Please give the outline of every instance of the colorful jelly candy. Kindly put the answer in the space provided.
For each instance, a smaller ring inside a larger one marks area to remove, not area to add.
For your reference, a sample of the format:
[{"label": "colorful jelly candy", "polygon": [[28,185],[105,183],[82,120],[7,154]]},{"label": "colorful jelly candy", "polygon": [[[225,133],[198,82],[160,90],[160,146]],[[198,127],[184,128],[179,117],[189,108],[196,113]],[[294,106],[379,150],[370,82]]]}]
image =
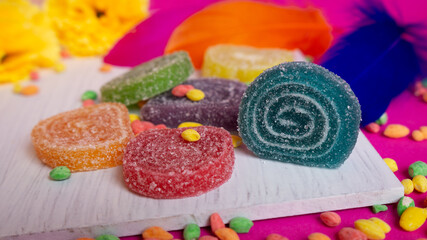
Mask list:
[{"label": "colorful jelly candy", "polygon": [[124,149],[132,136],[133,136],[130,125],[127,108],[122,104],[116,103],[104,103],[62,113],[41,121],[33,128],[31,135],[33,144],[39,159],[47,165],[53,168],[59,166],[67,166],[72,172],[77,171],[86,171],[112,167],[122,164],[122,157]]},{"label": "colorful jelly candy", "polygon": [[172,54],[159,57],[135,67],[130,71],[112,80],[101,87],[102,100],[105,102],[119,102],[128,105],[134,104],[141,100],[146,100],[170,89],[184,81],[190,76],[194,69],[187,53],[182,51],[179,51]]},{"label": "colorful jelly candy", "polygon": [[126,148],[123,160],[123,170],[125,182],[130,189],[141,195],[149,197],[166,199],[196,196],[203,194],[218,187],[227,181],[231,176],[233,170],[234,160],[234,150],[231,138],[230,133],[221,128],[205,126],[191,128],[200,133],[200,140],[193,142],[188,142],[181,137],[181,133],[187,128],[171,129],[154,129],[147,131],[141,132],[136,138],[132,139]]},{"label": "colorful jelly candy", "polygon": [[253,81],[263,70],[284,62],[297,61],[297,60],[302,61],[304,58],[299,51],[291,51],[282,49],[264,48],[257,48],[248,46],[230,45],[221,45],[223,44],[209,47],[204,54],[204,59],[202,69],[202,75],[206,77],[217,77],[231,79],[236,79],[240,81],[248,83]]},{"label": "colorful jelly candy", "polygon": [[317,65],[305,62],[291,62],[278,65],[263,72],[248,88],[243,97],[241,102],[238,120],[240,135],[248,148],[256,155],[262,158],[304,165],[331,168],[337,168],[347,159],[356,143],[361,116],[360,106],[354,94],[347,83],[336,75]]},{"label": "colorful jelly candy", "polygon": [[240,101],[247,86],[240,82],[223,79],[209,78],[205,79],[198,79],[185,82],[191,85],[195,88],[203,91],[205,95],[204,99],[198,102],[194,102],[186,98],[182,98],[176,97],[169,91],[151,99],[141,108],[141,115],[145,120],[150,121],[156,124],[163,123],[172,128],[176,128],[180,124],[184,122],[195,122],[207,125],[221,127],[231,131],[237,131],[237,119]]}]

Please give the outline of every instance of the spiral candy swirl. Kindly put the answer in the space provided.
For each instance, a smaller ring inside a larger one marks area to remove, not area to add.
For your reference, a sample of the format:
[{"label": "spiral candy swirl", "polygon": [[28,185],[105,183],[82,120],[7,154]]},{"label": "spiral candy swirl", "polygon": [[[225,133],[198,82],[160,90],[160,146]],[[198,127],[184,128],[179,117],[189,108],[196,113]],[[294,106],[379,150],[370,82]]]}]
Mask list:
[{"label": "spiral candy swirl", "polygon": [[256,155],[262,158],[310,166],[333,168],[340,166],[349,156],[356,143],[361,116],[360,106],[356,97],[347,83],[335,74],[315,64],[303,62],[292,62],[278,65],[266,70],[256,78],[244,94],[240,107],[238,121],[240,134],[247,147]]}]

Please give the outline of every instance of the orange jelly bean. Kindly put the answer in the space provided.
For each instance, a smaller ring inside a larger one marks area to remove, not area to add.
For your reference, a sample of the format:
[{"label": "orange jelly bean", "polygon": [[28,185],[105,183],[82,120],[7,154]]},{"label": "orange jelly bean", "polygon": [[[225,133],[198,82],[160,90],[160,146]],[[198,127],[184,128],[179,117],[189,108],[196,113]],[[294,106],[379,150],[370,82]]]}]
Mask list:
[{"label": "orange jelly bean", "polygon": [[117,103],[103,103],[62,113],[41,121],[33,128],[31,135],[33,145],[39,159],[47,165],[53,168],[59,166],[67,166],[72,172],[79,171],[86,171],[113,167],[122,164],[122,156],[125,148],[131,137],[133,136],[128,115],[128,111],[125,105]]},{"label": "orange jelly bean", "polygon": [[229,228],[221,228],[215,231],[215,235],[221,240],[238,240],[240,239],[238,235],[233,229]]},{"label": "orange jelly bean", "polygon": [[173,239],[173,235],[166,231],[162,228],[157,226],[153,226],[146,229],[142,234],[143,239],[148,239],[153,238],[151,239],[165,240],[169,240]]},{"label": "orange jelly bean", "polygon": [[23,87],[20,92],[23,96],[24,95],[28,96],[37,94],[39,92],[39,88],[35,85],[28,85],[30,86]]}]

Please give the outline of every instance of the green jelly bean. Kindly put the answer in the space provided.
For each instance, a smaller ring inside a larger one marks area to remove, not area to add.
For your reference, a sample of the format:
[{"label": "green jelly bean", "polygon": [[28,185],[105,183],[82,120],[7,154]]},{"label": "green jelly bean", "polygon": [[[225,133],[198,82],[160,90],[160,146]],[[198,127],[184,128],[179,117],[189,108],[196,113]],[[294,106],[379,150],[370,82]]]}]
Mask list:
[{"label": "green jelly bean", "polygon": [[65,166],[60,166],[58,167],[57,167],[52,170],[51,170],[49,174],[51,179],[54,180],[58,181],[65,180],[71,177],[71,172],[69,168]]},{"label": "green jelly bean", "polygon": [[113,235],[101,235],[95,238],[97,239],[94,240],[120,240],[119,238]]},{"label": "green jelly bean", "polygon": [[415,177],[416,175],[420,175],[427,176],[427,164],[421,161],[416,161],[410,165],[408,170],[409,174],[411,177]]},{"label": "green jelly bean", "polygon": [[409,197],[405,196],[399,200],[397,208],[398,214],[400,217],[404,211],[409,207],[415,207],[415,204],[413,199]]},{"label": "green jelly bean", "polygon": [[388,117],[387,113],[383,113],[381,116],[376,122],[378,125],[382,125],[386,124],[388,120]]},{"label": "green jelly bean", "polygon": [[236,217],[230,220],[229,227],[238,233],[248,233],[254,223],[249,219],[244,217]]},{"label": "green jelly bean", "polygon": [[387,211],[388,209],[389,208],[385,205],[373,205],[372,207],[372,211],[375,213],[384,212],[382,211]]},{"label": "green jelly bean", "polygon": [[81,97],[81,99],[82,101],[90,99],[95,100],[97,99],[97,93],[95,91],[89,90],[85,92],[84,92]]},{"label": "green jelly bean", "polygon": [[185,240],[197,240],[200,236],[201,232],[200,227],[196,224],[192,223],[185,226],[183,234]]},{"label": "green jelly bean", "polygon": [[427,78],[424,78],[421,82],[423,86],[423,87],[427,87]]}]

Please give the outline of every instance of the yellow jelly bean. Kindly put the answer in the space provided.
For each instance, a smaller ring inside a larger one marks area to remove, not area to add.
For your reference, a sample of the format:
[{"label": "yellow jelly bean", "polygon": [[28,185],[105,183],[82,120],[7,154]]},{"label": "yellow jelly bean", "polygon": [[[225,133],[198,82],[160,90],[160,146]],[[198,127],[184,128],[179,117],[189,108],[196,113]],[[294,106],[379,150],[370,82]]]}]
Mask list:
[{"label": "yellow jelly bean", "polygon": [[196,131],[193,129],[188,129],[184,131],[181,134],[182,138],[190,142],[194,142],[199,140],[200,138],[200,134]]},{"label": "yellow jelly bean", "polygon": [[61,63],[58,63],[53,66],[53,67],[55,71],[59,73],[64,71],[65,69],[65,65]]},{"label": "yellow jelly bean", "polygon": [[205,95],[204,92],[198,89],[193,89],[189,90],[186,94],[186,97],[192,101],[199,101],[203,99],[204,99]]},{"label": "yellow jelly bean", "polygon": [[180,124],[179,123],[178,128],[194,127],[203,126],[202,124],[195,122],[184,122]]},{"label": "yellow jelly bean", "polygon": [[413,177],[412,181],[415,189],[417,191],[423,193],[427,192],[427,180],[425,176],[421,175],[416,175],[418,176]]},{"label": "yellow jelly bean", "polygon": [[233,147],[235,148],[239,147],[242,143],[242,138],[239,136],[235,135],[231,135],[232,139]]},{"label": "yellow jelly bean", "polygon": [[365,219],[360,219],[356,221],[355,220],[354,226],[355,224],[355,228],[364,233],[368,238],[369,239],[376,239],[374,240],[381,239],[385,239],[385,233],[381,227],[373,221],[372,221]]},{"label": "yellow jelly bean", "polygon": [[399,124],[391,124],[387,126],[383,133],[386,137],[393,138],[401,138],[407,136],[410,132],[409,128],[406,127],[406,126]]},{"label": "yellow jelly bean", "polygon": [[414,188],[414,185],[411,179],[403,179],[401,182],[402,186],[403,184],[404,190],[404,194],[407,195],[413,192]]},{"label": "yellow jelly bean", "polygon": [[385,158],[383,159],[388,166],[391,170],[392,172],[396,172],[398,169],[398,167],[395,161],[396,160],[394,160],[390,158]]},{"label": "yellow jelly bean", "polygon": [[414,231],[416,230],[423,225],[426,220],[427,216],[427,210],[424,208],[412,207],[410,207],[405,210],[401,216],[399,223],[399,224],[404,230],[409,231]]},{"label": "yellow jelly bean", "polygon": [[424,136],[423,133],[419,130],[415,130],[412,132],[412,136],[413,140],[417,141],[421,141],[424,140]]},{"label": "yellow jelly bean", "polygon": [[136,114],[129,114],[129,118],[131,122],[135,121],[136,120],[140,120],[140,117]]},{"label": "yellow jelly bean", "polygon": [[380,219],[375,217],[373,217],[368,220],[372,221],[381,227],[382,230],[386,233],[390,232],[391,230],[391,228],[387,223]]},{"label": "yellow jelly bean", "polygon": [[22,89],[22,85],[19,83],[14,83],[13,86],[13,92],[16,93],[20,93]]}]

